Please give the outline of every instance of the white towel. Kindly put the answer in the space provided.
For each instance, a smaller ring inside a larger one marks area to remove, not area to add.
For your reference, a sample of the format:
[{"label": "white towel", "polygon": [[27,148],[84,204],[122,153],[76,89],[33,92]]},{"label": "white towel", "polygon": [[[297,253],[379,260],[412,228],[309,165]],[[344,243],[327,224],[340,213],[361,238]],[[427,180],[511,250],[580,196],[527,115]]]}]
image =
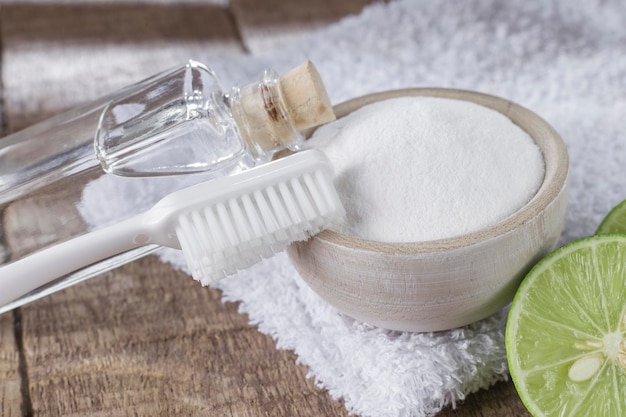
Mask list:
[{"label": "white towel", "polygon": [[[349,17],[294,44],[259,57],[238,57],[210,63],[226,84],[253,79],[265,66],[283,71],[309,58],[317,65],[334,103],[370,92],[404,87],[433,86],[472,89],[510,99],[540,114],[561,133],[569,149],[571,161],[570,205],[561,244],[593,233],[603,216],[626,195],[626,73],[626,4],[619,0],[532,0],[504,3],[497,0],[435,1],[409,0],[369,6],[358,16]],[[263,333],[273,336],[279,348],[293,350],[320,387],[326,388],[334,398],[341,398],[349,411],[364,416],[431,416],[447,405],[453,405],[470,393],[508,377],[503,334],[506,318],[506,309],[485,320],[460,329],[437,333],[415,334],[386,331],[345,318],[313,293],[295,272],[286,256],[282,254],[218,283],[226,301],[241,301],[240,308]],[[179,252],[164,251],[161,258],[184,270],[184,262]],[[135,204],[109,200],[113,194],[103,191],[111,205]],[[134,194],[133,190],[117,190],[120,197]]]}]

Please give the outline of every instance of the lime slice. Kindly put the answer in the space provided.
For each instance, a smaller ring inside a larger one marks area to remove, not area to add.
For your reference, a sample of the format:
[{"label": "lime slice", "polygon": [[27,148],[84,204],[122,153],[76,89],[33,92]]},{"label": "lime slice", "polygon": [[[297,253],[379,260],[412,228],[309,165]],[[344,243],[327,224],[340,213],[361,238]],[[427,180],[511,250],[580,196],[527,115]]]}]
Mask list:
[{"label": "lime slice", "polygon": [[511,376],[522,401],[534,416],[585,416],[626,417],[626,235],[610,235],[606,234],[581,239],[564,246],[540,261],[529,273],[522,283],[511,305],[506,328],[506,348]]},{"label": "lime slice", "polygon": [[626,199],[612,209],[603,220],[597,230],[595,234],[622,233],[626,233]]}]

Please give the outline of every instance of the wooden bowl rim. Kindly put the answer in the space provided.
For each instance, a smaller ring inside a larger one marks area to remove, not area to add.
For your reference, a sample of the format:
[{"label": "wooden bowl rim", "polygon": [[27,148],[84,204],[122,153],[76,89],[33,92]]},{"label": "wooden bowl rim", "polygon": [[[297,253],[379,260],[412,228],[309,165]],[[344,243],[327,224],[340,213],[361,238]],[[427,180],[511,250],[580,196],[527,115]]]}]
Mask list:
[{"label": "wooden bowl rim", "polygon": [[530,201],[508,217],[486,228],[470,233],[449,238],[419,242],[383,242],[364,239],[331,230],[326,230],[313,237],[328,244],[340,246],[355,250],[376,252],[387,254],[409,254],[442,252],[469,246],[513,231],[541,214],[558,196],[565,189],[568,180],[569,160],[567,149],[560,135],[543,119],[532,111],[512,102],[492,95],[466,90],[443,88],[408,88],[375,93],[355,98],[339,104],[334,107],[337,119],[367,104],[396,97],[413,96],[436,97],[469,101],[495,110],[506,116],[530,135],[541,150],[545,165],[545,174],[540,188]]}]

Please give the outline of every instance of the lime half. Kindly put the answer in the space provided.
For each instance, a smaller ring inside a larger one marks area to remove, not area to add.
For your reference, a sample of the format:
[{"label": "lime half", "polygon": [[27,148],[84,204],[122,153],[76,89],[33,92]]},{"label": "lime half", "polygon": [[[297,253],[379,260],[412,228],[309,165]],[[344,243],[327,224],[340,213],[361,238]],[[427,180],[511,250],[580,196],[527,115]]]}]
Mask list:
[{"label": "lime half", "polygon": [[522,283],[511,305],[506,328],[506,344],[510,373],[520,397],[533,416],[585,416],[626,417],[626,235],[610,235],[606,234],[581,239],[564,246],[540,261],[529,273]]},{"label": "lime half", "polygon": [[597,230],[595,234],[622,233],[626,233],[626,199],[612,209],[603,220]]}]

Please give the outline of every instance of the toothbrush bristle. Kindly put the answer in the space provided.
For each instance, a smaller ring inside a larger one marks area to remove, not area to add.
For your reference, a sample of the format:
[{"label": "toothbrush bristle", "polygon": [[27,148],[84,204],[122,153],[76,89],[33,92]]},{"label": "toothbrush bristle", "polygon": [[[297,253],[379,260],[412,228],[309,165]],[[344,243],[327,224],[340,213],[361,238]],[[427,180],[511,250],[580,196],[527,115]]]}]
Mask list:
[{"label": "toothbrush bristle", "polygon": [[209,207],[181,215],[176,232],[192,276],[204,285],[209,284],[254,264],[281,251],[292,242],[305,239],[338,222],[344,217],[345,213],[333,184],[331,175],[318,169],[312,172],[306,172],[295,178],[281,179],[251,193],[237,196]]}]

